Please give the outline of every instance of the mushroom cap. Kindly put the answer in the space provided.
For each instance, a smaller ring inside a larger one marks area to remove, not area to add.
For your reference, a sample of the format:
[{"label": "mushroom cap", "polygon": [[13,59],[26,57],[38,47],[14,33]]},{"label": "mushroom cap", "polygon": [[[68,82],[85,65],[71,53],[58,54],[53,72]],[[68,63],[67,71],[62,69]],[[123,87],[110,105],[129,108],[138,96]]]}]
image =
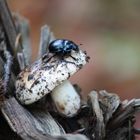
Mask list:
[{"label": "mushroom cap", "polygon": [[64,56],[63,59],[58,56],[57,55],[50,58],[49,55],[46,54],[41,58],[33,63],[29,68],[27,68],[20,73],[17,77],[16,84],[15,83],[16,89],[16,98],[23,104],[28,105],[26,104],[31,104],[37,101],[50,92],[57,86],[61,84],[64,80],[68,79],[69,77],[75,73],[80,69],[87,63],[89,57],[86,54],[86,52],[79,50],[78,52],[74,51],[73,50],[69,56]]}]

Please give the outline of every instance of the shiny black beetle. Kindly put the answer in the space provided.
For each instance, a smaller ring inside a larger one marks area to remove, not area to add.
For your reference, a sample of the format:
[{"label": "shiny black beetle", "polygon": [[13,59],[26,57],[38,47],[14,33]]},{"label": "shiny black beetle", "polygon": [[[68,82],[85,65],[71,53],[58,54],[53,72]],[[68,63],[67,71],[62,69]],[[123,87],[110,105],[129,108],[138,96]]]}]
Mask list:
[{"label": "shiny black beetle", "polygon": [[59,39],[52,41],[49,45],[49,52],[53,53],[57,55],[63,56],[68,55],[70,55],[71,51],[73,50],[77,52],[79,51],[79,49],[78,45],[77,45],[73,42],[69,40],[65,39]]}]

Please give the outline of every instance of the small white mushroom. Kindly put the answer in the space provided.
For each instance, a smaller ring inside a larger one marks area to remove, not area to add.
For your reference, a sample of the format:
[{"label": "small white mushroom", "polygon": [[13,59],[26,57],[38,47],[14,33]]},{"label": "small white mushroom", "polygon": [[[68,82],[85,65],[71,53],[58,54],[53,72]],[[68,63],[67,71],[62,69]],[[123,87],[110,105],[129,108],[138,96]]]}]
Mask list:
[{"label": "small white mushroom", "polygon": [[34,63],[32,64],[30,68],[27,68],[18,75],[16,83],[16,97],[21,103],[26,105],[31,104],[37,101],[49,93],[52,92],[52,97],[56,106],[57,110],[62,114],[68,116],[73,116],[79,110],[80,106],[80,98],[78,94],[74,89],[72,85],[67,81],[68,78],[75,73],[80,69],[87,63],[89,57],[87,56],[85,52],[84,52],[80,50],[78,52],[74,51],[71,52],[71,56],[64,56],[64,58],[62,61],[59,56],[55,56],[50,59],[47,58],[50,56],[45,55],[40,59]]}]

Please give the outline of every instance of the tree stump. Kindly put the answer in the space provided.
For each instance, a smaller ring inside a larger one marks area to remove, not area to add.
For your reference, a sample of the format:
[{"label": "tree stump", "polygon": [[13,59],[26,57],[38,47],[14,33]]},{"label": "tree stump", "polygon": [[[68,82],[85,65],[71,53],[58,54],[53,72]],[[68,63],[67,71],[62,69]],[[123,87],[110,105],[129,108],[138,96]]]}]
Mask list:
[{"label": "tree stump", "polygon": [[[134,129],[135,117],[135,113],[140,111],[140,99],[136,99],[121,101],[120,100],[118,95],[113,93],[109,93],[105,91],[91,91],[88,96],[88,100],[84,101],[81,96],[81,108],[77,115],[71,118],[67,118],[60,115],[56,112],[55,108],[52,108],[53,104],[50,97],[45,97],[41,100],[34,104],[29,106],[24,106],[19,103],[14,96],[15,90],[14,84],[16,80],[16,77],[19,72],[30,64],[31,49],[29,45],[29,36],[28,32],[29,28],[27,20],[19,15],[12,15],[5,0],[1,0],[0,3],[0,106],[1,111],[0,116],[0,139],[5,140],[13,139],[14,140],[78,140],[89,140],[87,139],[96,140],[134,140],[136,134],[140,134],[140,130],[135,128]],[[51,32],[49,27],[46,25],[41,28],[41,34],[39,50],[38,56],[39,58],[47,52],[47,48],[49,43],[54,39],[53,33]],[[78,86],[74,86],[76,91],[80,94],[80,89]]]}]

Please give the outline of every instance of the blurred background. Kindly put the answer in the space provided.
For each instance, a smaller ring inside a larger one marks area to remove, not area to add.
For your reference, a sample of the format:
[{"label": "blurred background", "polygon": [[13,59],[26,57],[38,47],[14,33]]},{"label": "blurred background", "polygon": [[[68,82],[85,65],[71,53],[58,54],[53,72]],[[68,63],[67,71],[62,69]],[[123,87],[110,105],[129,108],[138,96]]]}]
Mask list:
[{"label": "blurred background", "polygon": [[[32,50],[32,62],[37,58],[40,35],[40,29],[44,24],[48,24],[53,32],[56,38],[66,38],[72,40],[78,44],[82,44],[81,48],[87,52],[91,58],[89,63],[80,71],[71,78],[72,83],[77,83],[82,89],[82,93],[84,97],[92,90],[105,90],[119,94],[122,100],[136,98],[140,98],[140,1],[136,0],[119,0],[115,1],[109,0],[41,0],[37,1],[31,0],[24,0],[24,2],[17,0],[8,0],[8,3],[12,11],[20,13],[28,19],[30,24],[30,30]],[[135,125],[140,127],[140,121]],[[138,118],[140,118],[140,114]]]}]

